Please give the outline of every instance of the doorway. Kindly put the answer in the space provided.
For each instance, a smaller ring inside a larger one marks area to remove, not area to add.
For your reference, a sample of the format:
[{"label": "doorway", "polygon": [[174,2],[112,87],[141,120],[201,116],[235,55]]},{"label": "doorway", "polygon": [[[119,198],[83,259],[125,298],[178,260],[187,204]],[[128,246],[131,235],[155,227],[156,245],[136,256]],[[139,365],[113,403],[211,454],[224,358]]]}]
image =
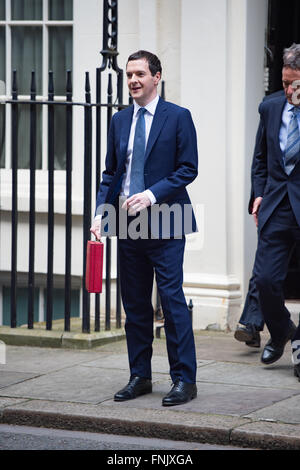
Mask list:
[{"label": "doorway", "polygon": [[[267,94],[273,93],[282,89],[282,70],[283,62],[282,57],[284,48],[290,47],[293,43],[300,43],[300,4],[299,0],[269,0],[268,13],[267,44],[266,43],[267,65],[269,72],[269,84]],[[295,249],[292,254],[289,265],[289,269],[284,288],[286,299],[300,299],[300,252]]]}]

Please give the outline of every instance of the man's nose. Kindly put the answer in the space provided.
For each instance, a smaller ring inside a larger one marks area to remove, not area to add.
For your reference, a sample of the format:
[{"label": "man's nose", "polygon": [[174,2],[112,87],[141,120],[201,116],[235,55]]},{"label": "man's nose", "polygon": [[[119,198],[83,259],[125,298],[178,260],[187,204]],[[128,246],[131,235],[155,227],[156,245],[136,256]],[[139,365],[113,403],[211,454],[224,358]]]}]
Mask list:
[{"label": "man's nose", "polygon": [[137,81],[137,76],[134,74],[132,74],[130,81],[132,83],[138,82]]},{"label": "man's nose", "polygon": [[294,93],[295,89],[292,85],[293,84],[289,85],[287,89],[287,93],[288,95],[292,95]]}]

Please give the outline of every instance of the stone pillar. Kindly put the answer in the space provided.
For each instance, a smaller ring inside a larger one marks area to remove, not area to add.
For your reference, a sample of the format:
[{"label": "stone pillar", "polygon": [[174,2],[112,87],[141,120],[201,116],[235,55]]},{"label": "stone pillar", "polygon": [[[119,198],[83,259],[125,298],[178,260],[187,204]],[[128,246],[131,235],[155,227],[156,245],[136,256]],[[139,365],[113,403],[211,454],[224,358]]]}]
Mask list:
[{"label": "stone pillar", "polygon": [[188,300],[192,298],[194,306],[194,327],[203,329],[213,324],[215,328],[233,328],[240,314],[248,278],[253,264],[256,235],[254,226],[248,224],[247,208],[250,174],[249,170],[258,118],[257,107],[263,95],[263,70],[264,34],[266,23],[266,2],[247,0],[215,0],[211,3],[204,0],[186,0],[182,2],[181,45],[181,104],[191,110],[198,133],[199,165],[199,176],[189,189],[193,204],[199,207],[199,234],[188,238],[185,262],[185,292]]}]

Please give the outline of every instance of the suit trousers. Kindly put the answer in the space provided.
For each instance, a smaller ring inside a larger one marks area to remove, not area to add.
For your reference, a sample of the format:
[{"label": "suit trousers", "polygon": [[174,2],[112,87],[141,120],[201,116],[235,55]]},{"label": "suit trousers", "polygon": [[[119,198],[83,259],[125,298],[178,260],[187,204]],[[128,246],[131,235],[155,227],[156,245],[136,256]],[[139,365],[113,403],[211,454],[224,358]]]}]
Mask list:
[{"label": "suit trousers", "polygon": [[141,239],[133,240],[129,238],[119,240],[120,277],[122,300],[126,315],[125,325],[129,362],[131,375],[135,374],[141,377],[151,378],[151,367],[154,313],[152,303],[152,295],[154,271],[165,320],[165,330],[168,356],[170,368],[170,373],[173,383],[178,378],[188,383],[195,383],[196,377],[196,359],[194,339],[190,315],[182,288],[183,276],[182,266],[184,254],[185,238],[179,239]]},{"label": "suit trousers", "polygon": [[249,282],[248,291],[245,302],[244,306],[239,322],[240,323],[246,326],[249,325],[253,325],[257,331],[262,331],[264,327],[264,319],[260,307],[258,291],[256,285],[256,281],[255,276],[253,273]]},{"label": "suit trousers", "polygon": [[[272,340],[276,343],[281,343],[288,330],[290,322],[290,314],[285,306],[285,302],[283,286],[288,270],[290,256],[295,244],[300,244],[300,228],[296,220],[287,194],[274,211],[259,233],[259,237],[254,269],[255,269],[256,284],[258,289],[261,308],[266,324],[270,332]],[[298,335],[300,330],[298,326]]]}]

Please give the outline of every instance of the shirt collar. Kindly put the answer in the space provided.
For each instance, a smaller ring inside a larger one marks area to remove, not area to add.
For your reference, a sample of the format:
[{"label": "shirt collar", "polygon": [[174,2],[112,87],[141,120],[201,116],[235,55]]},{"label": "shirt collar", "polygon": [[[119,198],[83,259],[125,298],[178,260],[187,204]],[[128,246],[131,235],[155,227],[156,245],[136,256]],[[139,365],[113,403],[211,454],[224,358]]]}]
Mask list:
[{"label": "shirt collar", "polygon": [[294,108],[298,108],[300,111],[300,107],[298,106],[296,106],[287,102],[287,108],[286,108],[288,112],[293,110]]},{"label": "shirt collar", "polygon": [[[152,116],[154,116],[157,104],[158,104],[159,99],[159,95],[156,95],[156,97],[144,107]],[[141,106],[139,105],[134,101],[134,116],[136,117],[137,114]]]}]

